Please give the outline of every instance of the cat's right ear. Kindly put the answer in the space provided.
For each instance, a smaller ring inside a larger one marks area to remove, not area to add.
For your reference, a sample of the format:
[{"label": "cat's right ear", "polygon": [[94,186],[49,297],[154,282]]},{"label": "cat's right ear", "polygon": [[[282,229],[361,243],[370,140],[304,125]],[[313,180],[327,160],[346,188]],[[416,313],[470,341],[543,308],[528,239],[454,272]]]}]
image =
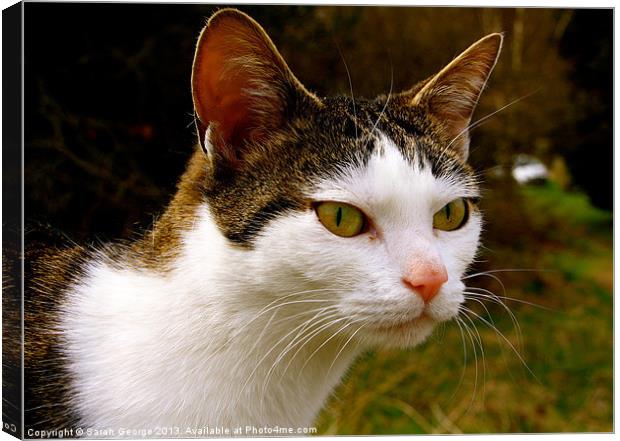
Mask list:
[{"label": "cat's right ear", "polygon": [[474,110],[489,77],[497,61],[503,43],[503,34],[495,33],[486,36],[475,43],[457,57],[432,78],[428,80],[421,90],[416,93],[410,104],[422,107],[426,113],[430,115],[440,122],[443,132],[449,145],[466,161],[469,151],[469,127]]},{"label": "cat's right ear", "polygon": [[224,166],[228,170],[234,170],[242,166],[244,157],[252,147],[264,141],[285,124],[287,119],[295,113],[295,108],[304,100],[320,105],[318,98],[308,92],[292,73],[268,36],[260,25],[249,16],[235,9],[224,9],[215,13],[202,31],[197,45],[192,72],[192,92],[200,141],[212,160]]}]

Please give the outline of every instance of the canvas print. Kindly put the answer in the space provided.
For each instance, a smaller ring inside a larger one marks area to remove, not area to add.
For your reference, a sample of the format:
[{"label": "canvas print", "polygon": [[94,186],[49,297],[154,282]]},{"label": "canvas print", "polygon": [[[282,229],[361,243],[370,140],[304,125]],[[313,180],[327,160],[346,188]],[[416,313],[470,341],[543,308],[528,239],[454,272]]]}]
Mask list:
[{"label": "canvas print", "polygon": [[[613,432],[612,309],[612,55],[613,11],[609,9],[481,8],[53,3],[23,4],[23,170],[4,168],[5,194],[23,181],[23,231],[17,218],[3,218],[3,423],[5,432],[27,438],[176,438],[353,435],[590,432]],[[19,207],[18,192],[6,199]]]}]

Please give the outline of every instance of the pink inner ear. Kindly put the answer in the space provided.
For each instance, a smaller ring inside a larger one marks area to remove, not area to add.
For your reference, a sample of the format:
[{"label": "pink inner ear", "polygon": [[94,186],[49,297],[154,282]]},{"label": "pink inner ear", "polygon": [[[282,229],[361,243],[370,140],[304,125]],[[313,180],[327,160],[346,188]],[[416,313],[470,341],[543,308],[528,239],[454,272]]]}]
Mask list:
[{"label": "pink inner ear", "polygon": [[250,143],[263,140],[283,124],[287,110],[288,98],[285,94],[298,92],[319,101],[305,90],[290,71],[269,38],[258,24],[240,11],[222,10],[212,17],[200,36],[194,62],[192,78],[192,90],[195,109],[202,129],[210,128],[210,140],[219,156],[236,162],[243,158]]},{"label": "pink inner ear", "polygon": [[224,54],[219,48],[226,44],[223,37],[214,34],[199,50],[201,52],[197,58],[193,80],[193,88],[196,110],[201,121],[213,125],[215,132],[213,141],[220,145],[216,147],[226,150],[220,152],[231,159],[238,158],[238,148],[245,138],[251,135],[251,128],[257,124],[252,116],[249,98],[243,91],[249,87],[249,82],[240,75],[251,75],[251,72],[225,72],[225,68],[234,52],[231,48],[229,53]]},{"label": "pink inner ear", "polygon": [[252,117],[249,100],[241,92],[244,86],[242,82],[238,81],[227,81],[221,82],[216,95],[208,102],[213,103],[206,110],[206,119],[214,124],[214,136],[217,137],[211,141],[223,143],[217,147],[226,148],[233,151],[228,152],[234,157],[238,157],[236,149],[240,147],[244,139],[252,138],[251,128],[256,123]]},{"label": "pink inner ear", "polygon": [[[260,141],[276,127],[280,125],[282,120],[284,103],[279,95],[280,83],[286,81],[282,76],[281,70],[274,66],[276,60],[271,48],[257,37],[255,30],[246,23],[237,19],[228,18],[212,24],[204,31],[198,46],[192,78],[193,97],[197,114],[204,127],[211,126],[211,142],[220,156],[235,164],[242,159],[244,147],[248,141]],[[260,97],[253,96],[252,91],[260,87]]]}]

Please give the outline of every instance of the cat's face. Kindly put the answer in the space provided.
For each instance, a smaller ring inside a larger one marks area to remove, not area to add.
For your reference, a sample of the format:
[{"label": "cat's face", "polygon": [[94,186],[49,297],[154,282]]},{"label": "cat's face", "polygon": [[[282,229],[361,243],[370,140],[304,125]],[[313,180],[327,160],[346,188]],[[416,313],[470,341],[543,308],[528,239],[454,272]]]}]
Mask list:
[{"label": "cat's face", "polygon": [[[459,305],[464,301],[461,277],[476,253],[482,219],[471,199],[477,196],[476,187],[468,169],[459,166],[443,175],[435,175],[430,161],[421,150],[408,157],[394,141],[380,132],[373,142],[375,147],[365,161],[349,164],[341,170],[307,184],[306,195],[311,205],[339,203],[321,217],[317,209],[298,210],[286,212],[272,219],[256,238],[253,251],[274,276],[290,285],[282,293],[303,289],[311,290],[306,298],[326,300],[319,305],[332,305],[337,317],[349,318],[337,324],[346,335],[357,331],[357,337],[381,346],[410,346],[423,341],[437,323],[451,319],[459,312]],[[465,199],[468,212],[462,219],[455,217],[454,230],[446,231],[434,227],[434,217],[452,202]],[[351,237],[343,237],[331,230],[337,224],[339,208],[341,225],[351,225],[345,234],[360,232]],[[351,208],[360,210],[364,219],[360,227],[358,212],[351,213]]]},{"label": "cat's face", "polygon": [[265,302],[304,291],[303,299],[317,299],[317,305],[303,304],[302,308],[326,307],[339,333],[384,346],[411,346],[425,339],[436,324],[455,317],[464,298],[461,277],[476,254],[482,220],[475,203],[479,195],[475,175],[466,163],[469,140],[467,130],[477,99],[495,62],[502,40],[496,33],[476,43],[434,77],[403,93],[366,100],[348,98],[320,99],[305,90],[290,71],[260,27],[248,17],[236,11],[224,10],[214,16],[200,38],[192,81],[200,139],[209,160],[209,170],[204,187],[205,200],[220,232],[254,264],[253,272],[268,293]]}]

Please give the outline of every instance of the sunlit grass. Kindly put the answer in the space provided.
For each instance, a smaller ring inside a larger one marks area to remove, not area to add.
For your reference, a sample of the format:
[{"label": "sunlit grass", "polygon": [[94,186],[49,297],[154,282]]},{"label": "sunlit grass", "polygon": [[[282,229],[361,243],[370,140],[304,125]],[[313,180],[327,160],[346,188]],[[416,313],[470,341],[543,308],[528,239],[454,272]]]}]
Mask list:
[{"label": "sunlit grass", "polygon": [[520,322],[523,345],[519,346],[517,332],[507,313],[499,305],[487,304],[491,316],[479,305],[469,302],[468,306],[487,321],[492,320],[505,339],[484,323],[473,317],[484,349],[484,361],[480,348],[474,346],[477,335],[462,334],[454,321],[439,329],[423,346],[407,351],[380,351],[367,354],[355,364],[318,420],[321,434],[385,434],[535,432],[606,432],[612,430],[612,279],[611,214],[591,207],[584,195],[566,192],[552,186],[522,188],[521,193],[537,238],[545,238],[521,247],[494,247],[491,255],[485,258],[498,268],[536,268],[544,271],[504,273],[497,274],[504,282],[506,293],[498,283],[483,277],[469,279],[470,286],[482,286],[498,294],[537,304],[546,309],[515,302],[506,301]]}]

